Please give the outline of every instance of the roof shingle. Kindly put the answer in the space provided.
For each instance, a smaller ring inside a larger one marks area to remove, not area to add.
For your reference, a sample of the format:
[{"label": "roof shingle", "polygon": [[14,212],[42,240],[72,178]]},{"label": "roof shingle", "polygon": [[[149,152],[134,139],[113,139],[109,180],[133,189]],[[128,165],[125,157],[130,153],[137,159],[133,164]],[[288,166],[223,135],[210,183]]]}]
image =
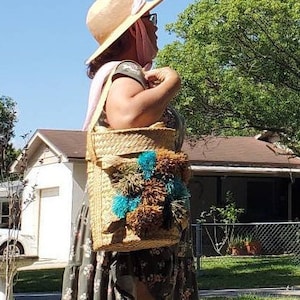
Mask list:
[{"label": "roof shingle", "polygon": [[[192,144],[185,142],[182,149],[187,153],[192,164],[198,165],[215,166],[243,166],[289,168],[300,168],[300,159],[292,156],[271,143],[259,140],[253,137],[214,137],[211,136],[203,138]],[[84,159],[86,152],[86,131],[72,130],[59,130],[39,129],[38,132],[47,140],[60,150],[63,154],[72,159]]]},{"label": "roof shingle", "polygon": [[194,144],[184,143],[183,149],[188,155],[191,162],[195,164],[202,165],[236,166],[256,166],[265,167],[300,168],[300,158],[294,157],[278,147],[274,144],[259,140],[253,137],[214,137],[210,136],[199,140]]},{"label": "roof shingle", "polygon": [[57,130],[43,129],[39,129],[38,132],[47,140],[60,150],[65,156],[69,158],[84,159],[86,154],[86,132],[78,130]]}]

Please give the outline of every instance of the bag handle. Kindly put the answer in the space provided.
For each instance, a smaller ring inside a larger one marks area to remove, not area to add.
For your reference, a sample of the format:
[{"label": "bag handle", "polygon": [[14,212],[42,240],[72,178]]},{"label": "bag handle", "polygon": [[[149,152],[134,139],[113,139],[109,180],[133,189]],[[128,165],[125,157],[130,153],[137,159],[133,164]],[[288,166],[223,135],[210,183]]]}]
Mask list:
[{"label": "bag handle", "polygon": [[118,66],[124,62],[131,62],[135,64],[137,64],[138,63],[133,60],[124,60],[116,62],[117,64],[113,67],[108,76],[101,93],[100,98],[92,117],[90,123],[88,127],[88,131],[90,132],[94,130],[93,129],[97,122],[99,117],[100,117],[107,98],[110,87],[112,83],[112,78],[115,72],[115,71],[118,67]]},{"label": "bag handle", "polygon": [[102,113],[104,107],[112,82],[112,77],[116,68],[113,68],[113,69],[110,73],[104,85],[104,87],[101,93],[100,98],[98,102],[95,110],[92,116],[90,123],[88,127],[88,131],[92,133],[93,129]]},{"label": "bag handle", "polygon": [[92,136],[91,132],[93,131],[94,127],[98,121],[99,117],[100,117],[104,107],[112,82],[112,77],[114,73],[116,68],[113,68],[108,77],[101,92],[100,98],[98,102],[95,110],[92,116],[87,132],[87,143],[86,156],[86,160],[96,162],[97,160],[95,150],[93,147],[93,143]]}]

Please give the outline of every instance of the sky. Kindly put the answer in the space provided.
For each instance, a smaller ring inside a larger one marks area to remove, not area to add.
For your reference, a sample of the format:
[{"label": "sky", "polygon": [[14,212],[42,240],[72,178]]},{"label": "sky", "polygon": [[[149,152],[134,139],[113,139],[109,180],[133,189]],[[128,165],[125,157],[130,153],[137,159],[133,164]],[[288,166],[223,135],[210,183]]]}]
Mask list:
[{"label": "sky", "polygon": [[[15,129],[16,136],[13,142],[16,147],[25,146],[25,141],[20,136],[26,134],[31,137],[37,129],[56,129],[81,130],[86,113],[90,80],[86,75],[85,60],[97,49],[97,44],[89,32],[85,24],[86,14],[94,0],[1,0],[0,37],[0,95],[9,96],[17,103],[17,111],[18,119]],[[173,41],[176,37],[168,33],[165,29],[165,24],[176,21],[178,14],[186,9],[194,0],[165,0],[152,11],[158,13],[158,44],[160,48]]]}]

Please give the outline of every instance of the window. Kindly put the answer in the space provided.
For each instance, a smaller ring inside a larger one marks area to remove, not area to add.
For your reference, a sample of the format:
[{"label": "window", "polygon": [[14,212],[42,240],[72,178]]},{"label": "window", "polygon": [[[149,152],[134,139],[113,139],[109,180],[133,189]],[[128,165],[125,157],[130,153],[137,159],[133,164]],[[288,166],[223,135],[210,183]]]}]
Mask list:
[{"label": "window", "polygon": [[9,202],[6,200],[0,200],[0,227],[3,228],[8,228],[9,224]]},{"label": "window", "polygon": [[287,205],[287,189],[288,179],[273,178],[275,179],[267,179],[258,181],[249,181],[247,184],[247,215],[248,221],[255,222],[280,221],[287,220],[287,214],[288,210]]}]

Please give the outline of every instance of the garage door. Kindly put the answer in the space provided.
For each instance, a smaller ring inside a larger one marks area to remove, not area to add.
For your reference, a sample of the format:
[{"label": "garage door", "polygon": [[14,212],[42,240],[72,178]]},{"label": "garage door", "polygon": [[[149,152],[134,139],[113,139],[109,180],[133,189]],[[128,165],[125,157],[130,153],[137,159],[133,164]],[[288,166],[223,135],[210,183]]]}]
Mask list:
[{"label": "garage door", "polygon": [[60,221],[63,220],[63,211],[61,208],[61,200],[59,196],[59,190],[58,186],[53,188],[45,189],[41,190],[40,205],[39,232],[39,249],[38,254],[40,258],[47,258],[60,259],[60,248],[59,246],[63,238],[62,229]]}]

